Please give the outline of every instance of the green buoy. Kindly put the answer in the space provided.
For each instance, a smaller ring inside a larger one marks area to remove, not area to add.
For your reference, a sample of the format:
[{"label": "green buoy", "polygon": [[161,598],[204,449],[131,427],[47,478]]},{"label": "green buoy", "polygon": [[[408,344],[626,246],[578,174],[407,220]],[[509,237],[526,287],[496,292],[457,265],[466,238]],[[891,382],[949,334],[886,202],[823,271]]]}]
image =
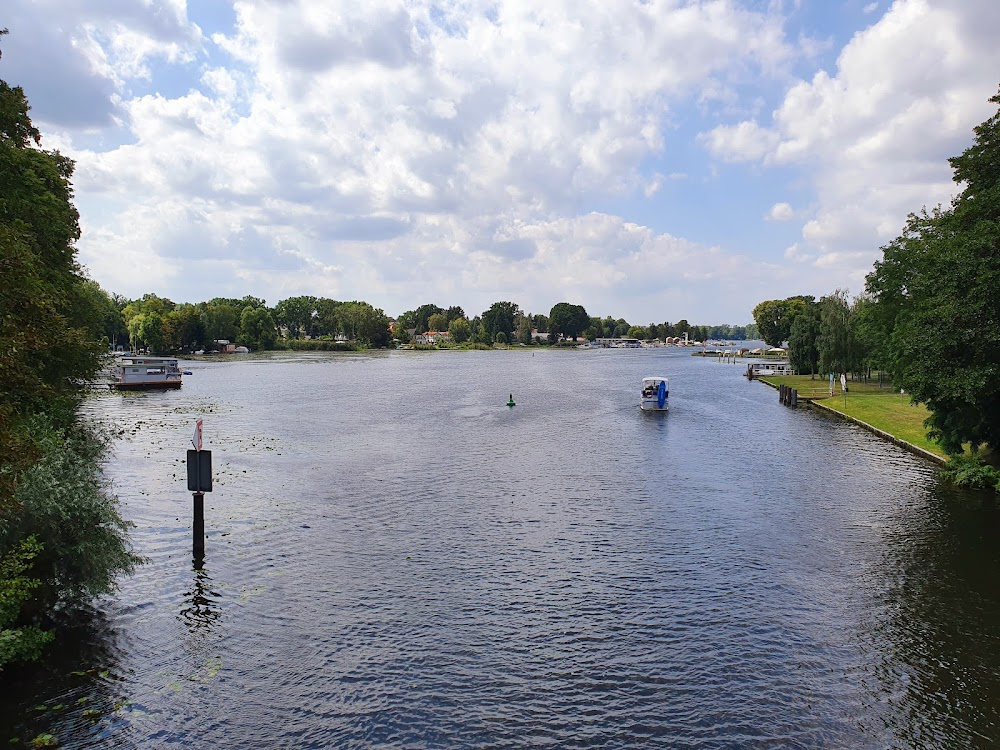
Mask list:
[{"label": "green buoy", "polygon": [[509,401],[508,399],[507,406],[510,407],[514,407],[515,403],[513,399],[512,392],[509,396]]}]

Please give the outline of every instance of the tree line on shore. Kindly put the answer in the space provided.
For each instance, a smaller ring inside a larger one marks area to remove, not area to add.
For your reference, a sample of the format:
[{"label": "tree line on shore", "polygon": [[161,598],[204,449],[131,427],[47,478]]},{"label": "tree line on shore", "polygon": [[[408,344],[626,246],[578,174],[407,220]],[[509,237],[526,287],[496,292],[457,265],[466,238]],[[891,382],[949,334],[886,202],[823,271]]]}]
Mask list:
[{"label": "tree line on shore", "polygon": [[[930,414],[927,423],[930,433],[950,455],[968,484],[1000,487],[1000,475],[989,464],[1000,465],[1000,116],[1000,111],[975,128],[974,144],[949,161],[960,191],[947,208],[939,206],[910,215],[900,235],[882,248],[882,257],[867,276],[864,291],[853,299],[840,289],[818,300],[805,295],[761,302],[753,311],[760,335],[772,346],[788,340],[791,360],[801,372],[885,373],[895,387],[905,390],[914,402],[925,404]],[[1000,106],[1000,93],[989,100]],[[961,458],[969,447],[972,455]]]},{"label": "tree line on shore", "polygon": [[564,339],[615,337],[630,337],[644,340],[686,336],[693,340],[722,339],[742,340],[757,337],[757,325],[692,325],[685,321],[633,325],[624,319],[590,317],[583,306],[564,302],[556,303],[547,315],[524,312],[514,302],[498,301],[471,320],[460,306],[443,307],[428,303],[400,314],[395,320],[365,301],[342,301],[307,295],[290,297],[269,308],[261,298],[214,298],[206,302],[178,304],[151,293],[134,300],[96,290],[95,296],[104,338],[110,346],[177,354],[212,349],[217,341],[229,341],[256,350],[301,348],[305,340],[316,342],[345,342],[353,346],[383,348],[398,343],[409,343],[414,335],[432,331],[446,333],[454,344],[539,343],[538,333],[546,334],[543,340],[549,344]]}]

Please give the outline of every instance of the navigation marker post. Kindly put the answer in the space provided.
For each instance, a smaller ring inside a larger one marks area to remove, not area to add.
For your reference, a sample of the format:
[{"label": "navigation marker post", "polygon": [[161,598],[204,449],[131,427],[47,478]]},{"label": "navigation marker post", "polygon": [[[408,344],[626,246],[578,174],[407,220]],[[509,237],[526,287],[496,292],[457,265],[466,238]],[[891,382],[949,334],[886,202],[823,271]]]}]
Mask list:
[{"label": "navigation marker post", "polygon": [[202,431],[203,420],[199,418],[196,422],[192,443],[195,449],[187,451],[187,470],[188,490],[193,492],[193,530],[192,534],[193,548],[193,556],[196,567],[200,566],[204,559],[205,551],[204,508],[204,492],[212,492],[212,472],[211,451],[203,449]]}]

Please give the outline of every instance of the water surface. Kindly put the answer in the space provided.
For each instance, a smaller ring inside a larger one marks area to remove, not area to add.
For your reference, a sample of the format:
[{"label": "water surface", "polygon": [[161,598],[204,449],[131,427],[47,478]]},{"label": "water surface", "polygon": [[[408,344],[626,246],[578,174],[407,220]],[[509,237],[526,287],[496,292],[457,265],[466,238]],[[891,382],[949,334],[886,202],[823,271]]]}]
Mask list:
[{"label": "water surface", "polygon": [[[193,373],[177,393],[98,394],[87,409],[120,433],[107,473],[134,528],[135,549],[150,561],[99,604],[92,624],[64,638],[50,673],[24,684],[4,715],[9,734],[55,733],[66,747],[675,747],[687,748],[992,747],[1000,740],[1000,625],[996,514],[979,495],[954,491],[936,480],[933,466],[846,423],[778,405],[775,391],[740,377],[741,367],[696,358],[681,350],[414,352],[290,356],[189,363]],[[215,462],[215,491],[206,499],[207,559],[201,571],[191,565],[191,507],[182,460],[198,415]],[[670,414],[643,414],[637,408],[639,380],[660,373],[671,377]]]}]

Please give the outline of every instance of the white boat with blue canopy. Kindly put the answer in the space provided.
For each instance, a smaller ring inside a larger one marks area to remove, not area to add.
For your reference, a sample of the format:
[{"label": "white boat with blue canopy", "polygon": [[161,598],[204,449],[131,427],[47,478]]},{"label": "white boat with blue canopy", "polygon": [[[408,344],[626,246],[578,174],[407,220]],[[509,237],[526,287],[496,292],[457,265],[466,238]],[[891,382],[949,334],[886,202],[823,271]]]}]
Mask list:
[{"label": "white boat with blue canopy", "polygon": [[645,411],[667,411],[669,408],[669,383],[668,378],[661,376],[649,376],[642,379],[642,387],[640,401],[640,408]]}]

